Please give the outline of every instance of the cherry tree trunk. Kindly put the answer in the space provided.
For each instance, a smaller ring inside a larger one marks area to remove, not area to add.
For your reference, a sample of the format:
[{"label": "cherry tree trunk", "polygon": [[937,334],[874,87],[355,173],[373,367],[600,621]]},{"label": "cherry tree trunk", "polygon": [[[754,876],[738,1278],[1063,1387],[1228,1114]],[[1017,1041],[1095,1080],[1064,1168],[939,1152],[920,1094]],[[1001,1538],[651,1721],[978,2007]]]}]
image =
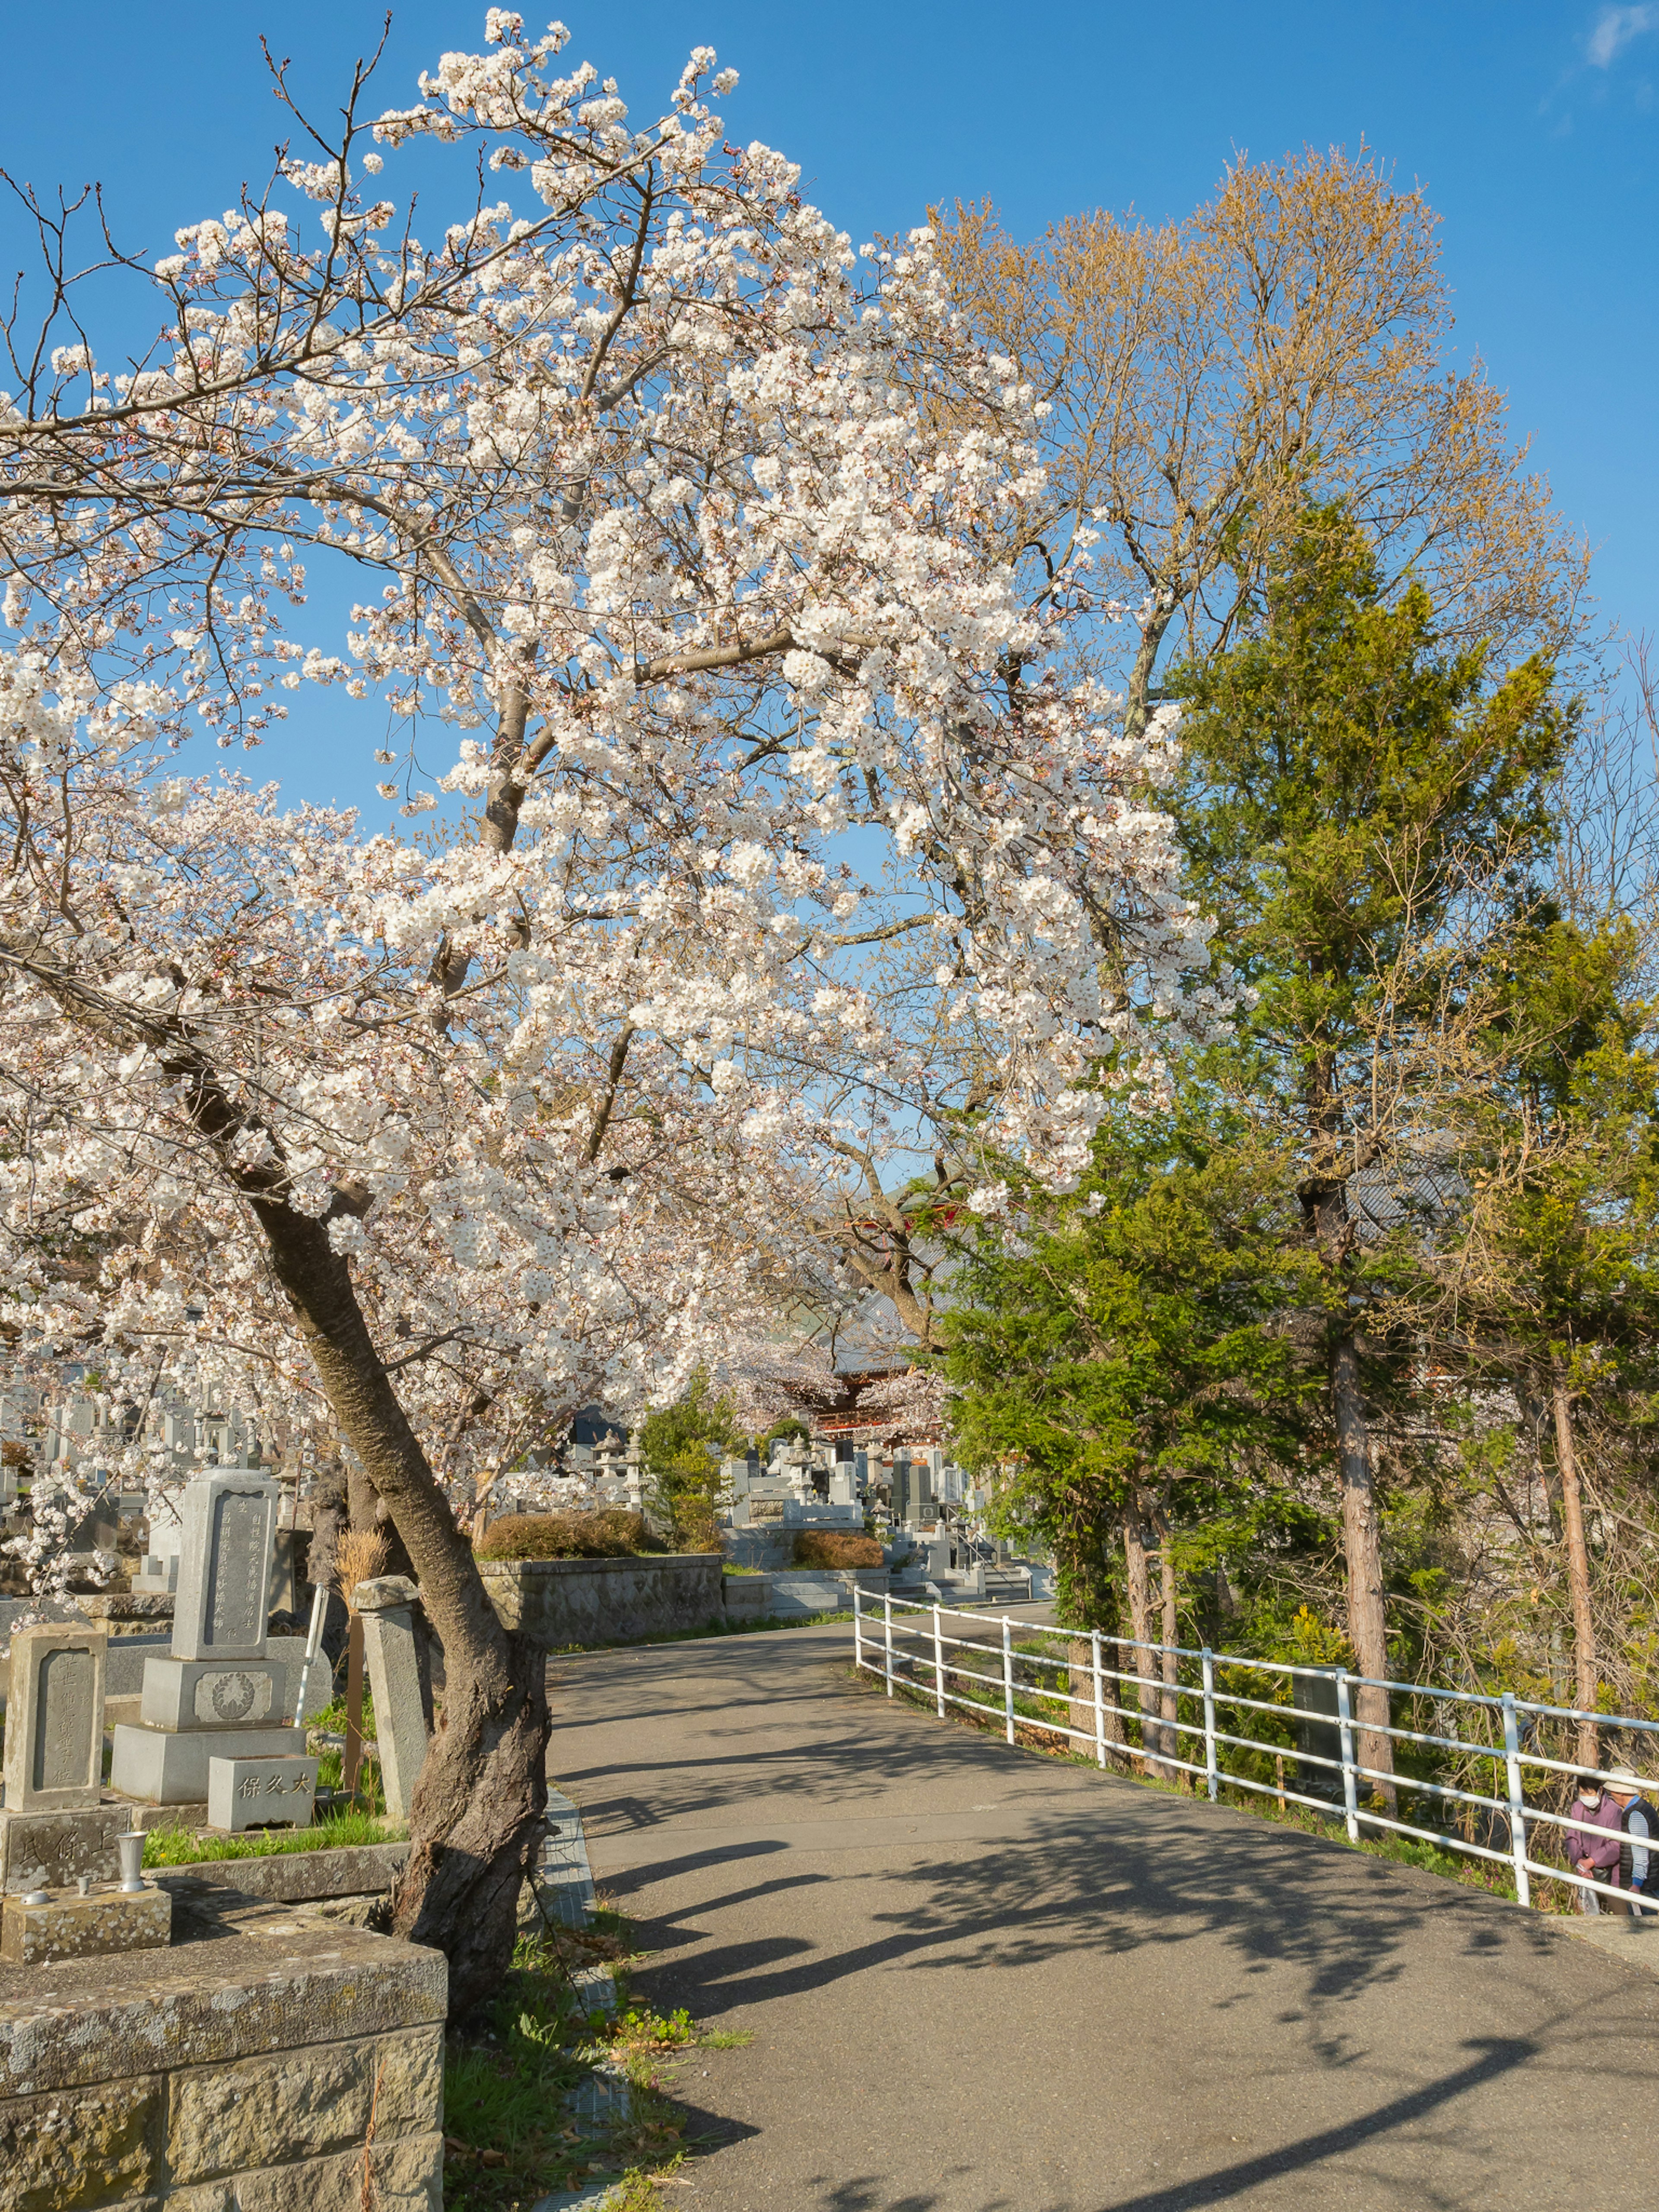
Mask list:
[{"label": "cherry tree trunk", "polygon": [[450,2016],[459,2021],[495,1992],[514,1945],[518,1896],[546,1808],[545,1754],[550,1726],[545,1686],[545,1656],[539,1647],[505,1629],[490,1604],[476,1562],[375,1352],[343,1258],[333,1250],[325,1224],[278,1203],[252,1198],[272,1261],[342,1432],[387,1512],[416,1573],[423,1607],[445,1651],[445,1706],[412,1800],[410,1856],[392,1893],[392,1926],[397,1934],[443,1950],[448,1958]]},{"label": "cherry tree trunk", "polygon": [[[1571,1411],[1571,1398],[1559,1363],[1552,1374],[1552,1406],[1571,1599],[1574,1623],[1575,1704],[1581,1712],[1595,1713],[1599,1705],[1599,1668],[1590,1583],[1589,1564]],[[1594,1719],[1578,1723],[1576,1757],[1581,1766],[1594,1769],[1600,1765],[1599,1729]]]}]

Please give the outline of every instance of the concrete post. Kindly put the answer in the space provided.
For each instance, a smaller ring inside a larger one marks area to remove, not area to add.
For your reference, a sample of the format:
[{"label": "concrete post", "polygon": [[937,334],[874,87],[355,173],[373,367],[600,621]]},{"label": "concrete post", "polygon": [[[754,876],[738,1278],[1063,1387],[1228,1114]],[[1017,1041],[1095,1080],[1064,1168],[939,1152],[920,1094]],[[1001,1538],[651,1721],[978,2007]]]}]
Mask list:
[{"label": "concrete post", "polygon": [[1511,1846],[1518,1902],[1525,1907],[1530,1905],[1529,1872],[1525,1828],[1525,1809],[1519,1753],[1519,1734],[1515,1698],[1511,1692],[1503,1694],[1502,1705]]},{"label": "concrete post", "polygon": [[1346,1669],[1338,1669],[1336,1674],[1341,1770],[1348,1837],[1356,1844],[1360,1838],[1357,1802],[1357,1780],[1349,1676]]},{"label": "concrete post", "polygon": [[364,1656],[368,1673],[388,1818],[407,1820],[415,1788],[428,1749],[412,1609],[418,1598],[416,1586],[404,1577],[381,1577],[359,1583],[352,1596],[362,1632]]},{"label": "concrete post", "polygon": [[1094,1693],[1095,1734],[1097,1764],[1103,1770],[1107,1764],[1102,1664],[1101,1633],[1097,1628],[1091,1632],[1091,1662]]}]

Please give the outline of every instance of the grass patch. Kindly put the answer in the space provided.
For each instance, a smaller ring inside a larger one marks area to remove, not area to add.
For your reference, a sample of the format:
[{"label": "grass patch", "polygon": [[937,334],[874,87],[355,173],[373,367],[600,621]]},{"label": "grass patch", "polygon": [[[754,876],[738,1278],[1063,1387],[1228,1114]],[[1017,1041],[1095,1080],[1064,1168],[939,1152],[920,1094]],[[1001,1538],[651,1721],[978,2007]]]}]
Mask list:
[{"label": "grass patch", "polygon": [[[672,2096],[672,2060],[691,2051],[732,2047],[750,2039],[741,2033],[707,2034],[683,2009],[665,2017],[626,1997],[625,1961],[637,1955],[631,1925],[616,1911],[601,1908],[583,1930],[561,1929],[520,1942],[501,1995],[487,2014],[450,2037],[446,2052],[444,2201],[448,2212],[525,2212],[539,2197],[605,2179],[622,2185],[620,2212],[648,2212],[660,2203],[654,2185],[684,2161],[684,2118]],[[619,2010],[611,2016],[586,2014],[572,1988],[572,1972],[600,1962],[618,1969]],[[596,2120],[580,2119],[568,2108],[571,2095],[601,2063],[611,2080],[625,2075],[629,2094]]]},{"label": "grass patch", "polygon": [[[309,1720],[307,1725],[310,1729],[336,1734],[344,1734],[347,1725],[346,1701],[343,1694],[336,1697]],[[366,1679],[362,1691],[362,1734],[365,1740],[373,1741],[378,1737],[372,1694]]]},{"label": "grass patch", "polygon": [[258,1831],[235,1835],[204,1836],[188,1829],[169,1826],[153,1828],[147,1832],[143,1863],[146,1868],[184,1866],[199,1862],[252,1858],[401,1840],[408,1834],[405,1826],[354,1808],[300,1829]]}]

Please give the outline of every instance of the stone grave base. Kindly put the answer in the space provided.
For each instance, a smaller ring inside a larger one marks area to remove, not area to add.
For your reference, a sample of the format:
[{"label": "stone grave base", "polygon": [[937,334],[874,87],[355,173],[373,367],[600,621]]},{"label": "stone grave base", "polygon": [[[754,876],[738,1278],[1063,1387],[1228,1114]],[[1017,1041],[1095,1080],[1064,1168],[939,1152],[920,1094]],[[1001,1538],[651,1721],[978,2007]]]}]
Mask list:
[{"label": "stone grave base", "polygon": [[15,1892],[72,1887],[83,1875],[100,1884],[107,1882],[117,1861],[115,1838],[123,1832],[170,1825],[198,1826],[206,1821],[206,1802],[167,1808],[118,1801],[107,1794],[98,1807],[65,1812],[39,1812],[0,1808],[0,1892]]},{"label": "stone grave base", "polygon": [[126,1893],[107,1882],[82,1898],[76,1889],[46,1893],[43,1902],[29,1902],[21,1894],[6,1895],[0,1907],[0,1959],[15,1965],[43,1965],[65,1959],[166,1947],[171,1941],[173,1899],[168,1893],[153,1887]]},{"label": "stone grave base", "polygon": [[297,1904],[343,1898],[380,1897],[388,1892],[409,1856],[408,1842],[395,1841],[227,1860],[207,1860],[149,1869],[145,1878],[185,1900],[216,1892],[229,1891],[275,1902]]},{"label": "stone grave base", "polygon": [[0,1965],[0,2166],[11,2203],[97,2212],[142,2203],[145,2212],[441,2212],[441,2042],[447,1978],[442,1954],[330,1923],[293,1907],[246,1903],[222,1910],[210,1941],[178,1942],[170,1948],[33,1966]]},{"label": "stone grave base", "polygon": [[110,1784],[112,1790],[157,1806],[204,1802],[209,1796],[209,1762],[211,1758],[241,1759],[306,1753],[306,1730],[302,1728],[205,1729],[174,1734],[140,1724],[120,1724],[114,1729]]}]

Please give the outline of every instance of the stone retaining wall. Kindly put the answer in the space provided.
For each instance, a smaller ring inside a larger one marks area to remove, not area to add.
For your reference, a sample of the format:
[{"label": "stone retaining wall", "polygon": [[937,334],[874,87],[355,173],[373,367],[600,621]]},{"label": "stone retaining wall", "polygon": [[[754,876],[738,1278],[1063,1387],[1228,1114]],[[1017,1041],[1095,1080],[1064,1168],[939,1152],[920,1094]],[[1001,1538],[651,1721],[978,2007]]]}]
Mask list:
[{"label": "stone retaining wall", "polygon": [[385,1894],[407,1860],[410,1846],[405,1840],[222,1859],[204,1860],[147,1869],[147,1879],[161,1888],[185,1897],[207,1890],[222,1890],[275,1901],[291,1903]]},{"label": "stone retaining wall", "polygon": [[28,2212],[71,2207],[80,2212],[441,2212],[442,2199],[442,2063],[447,1971],[441,1954],[316,1919],[292,1907],[258,1905],[225,1914],[214,1940],[38,1967],[0,1966],[0,2204]]},{"label": "stone retaining wall", "polygon": [[721,1615],[721,1562],[719,1553],[659,1555],[623,1559],[479,1562],[486,1589],[503,1625],[553,1647],[596,1644],[653,1635],[708,1628]]},{"label": "stone retaining wall", "polygon": [[885,1568],[828,1570],[793,1567],[785,1571],[725,1576],[723,1583],[723,1599],[727,1618],[785,1619],[850,1610],[855,1585],[867,1598],[878,1597],[888,1588],[889,1576]]}]

